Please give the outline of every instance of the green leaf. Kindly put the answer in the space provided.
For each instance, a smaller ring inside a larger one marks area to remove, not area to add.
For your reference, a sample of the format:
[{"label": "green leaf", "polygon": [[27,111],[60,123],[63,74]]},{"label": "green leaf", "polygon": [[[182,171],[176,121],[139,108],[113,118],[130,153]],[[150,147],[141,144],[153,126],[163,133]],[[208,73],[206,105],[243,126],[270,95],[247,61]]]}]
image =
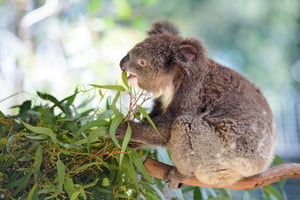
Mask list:
[{"label": "green leaf", "polygon": [[266,185],[268,186],[264,186],[263,189],[267,194],[273,195],[276,199],[280,200],[283,199],[281,194],[280,194],[279,190],[275,188],[275,187],[271,185]]},{"label": "green leaf", "polygon": [[124,120],[122,115],[119,115],[115,117],[112,121],[109,129],[109,133],[111,138],[115,145],[117,145],[120,149],[121,147],[118,142],[116,138],[116,131],[121,122]]},{"label": "green leaf", "polygon": [[125,86],[125,87],[129,89],[130,87],[128,83],[127,74],[126,72],[122,72],[122,79],[123,83]]},{"label": "green leaf", "polygon": [[145,117],[150,124],[159,136],[162,137],[158,130],[156,126],[149,115],[148,114],[142,107],[138,105],[138,107],[137,105],[138,109]]},{"label": "green leaf", "polygon": [[232,199],[231,193],[229,189],[220,188],[219,190],[223,195],[225,197],[229,197],[227,198]]},{"label": "green leaf", "polygon": [[98,115],[97,118],[100,119],[104,120],[107,119],[111,118],[112,115],[113,117],[114,111],[110,109],[109,109],[107,110],[106,110]]},{"label": "green leaf", "polygon": [[123,185],[125,181],[131,180],[133,185],[137,185],[136,180],[137,182],[137,174],[132,161],[131,162],[130,154],[126,154],[123,159],[123,163],[121,169],[119,166],[118,171],[117,182],[119,186]]},{"label": "green leaf", "polygon": [[43,155],[42,148],[39,144],[35,153],[35,158],[34,156],[35,161],[33,167],[34,165],[34,169],[39,170],[43,160]]},{"label": "green leaf", "polygon": [[86,192],[82,189],[81,188],[80,193],[84,200],[86,200],[87,199]]},{"label": "green leaf", "polygon": [[60,104],[59,103],[59,101],[53,96],[49,94],[45,93],[37,92],[37,95],[41,98],[45,100],[47,100],[55,104],[56,105]]},{"label": "green leaf", "polygon": [[194,190],[194,199],[201,200],[202,200],[202,197],[201,192],[199,187],[195,187]]},{"label": "green leaf", "polygon": [[64,183],[65,177],[65,166],[63,162],[62,162],[59,158],[56,163],[58,177],[59,185],[59,191],[62,191]]},{"label": "green leaf", "polygon": [[33,198],[33,196],[37,187],[37,183],[35,183],[31,190],[30,190],[26,199],[27,200],[32,200]]},{"label": "green leaf", "polygon": [[75,191],[72,195],[70,199],[71,200],[77,200],[78,195],[79,197],[80,191]]},{"label": "green leaf", "polygon": [[119,167],[121,167],[122,163],[122,161],[124,156],[123,152],[124,153],[130,140],[132,132],[132,130],[129,123],[128,124],[125,136],[123,140],[122,145],[120,157]]},{"label": "green leaf", "polygon": [[74,173],[75,173],[75,174],[80,172],[81,171],[87,170],[89,168],[93,166],[98,166],[102,163],[96,162],[90,162],[92,163],[87,163],[83,165],[82,165],[79,167],[75,168],[75,170],[71,172]]},{"label": "green leaf", "polygon": [[[165,196],[162,191],[158,189],[156,185],[150,184],[150,187],[155,191],[158,196],[160,200],[166,200]],[[199,200],[195,198],[193,198],[196,200]]]},{"label": "green leaf", "polygon": [[74,94],[67,97],[60,101],[60,103],[67,101],[66,102],[67,105],[71,105],[74,101],[76,97],[79,92],[78,93],[78,89],[75,89],[75,90]]},{"label": "green leaf", "polygon": [[101,85],[91,84],[91,86],[98,88],[112,90],[118,91],[122,92],[127,90],[122,86],[118,85]]},{"label": "green leaf", "polygon": [[109,123],[108,122],[104,120],[99,119],[97,120],[88,122],[88,123],[84,125],[79,129],[78,129],[74,138],[75,141],[78,137],[79,137],[81,133],[91,128],[96,127],[108,127]]},{"label": "green leaf", "polygon": [[70,199],[71,199],[74,194],[75,192],[76,194],[76,188],[75,190],[74,184],[72,178],[67,178],[65,181],[64,185],[64,189],[65,189]]},{"label": "green leaf", "polygon": [[89,183],[82,186],[83,189],[89,188],[94,186],[98,183],[99,179],[95,179],[95,180]]},{"label": "green leaf", "polygon": [[18,179],[16,179],[4,185],[5,190],[6,189],[10,189],[18,186],[21,185],[21,182],[22,184],[28,175],[30,179],[31,174],[27,174],[26,176],[23,176]]},{"label": "green leaf", "polygon": [[111,108],[114,112],[114,114],[119,115],[121,115],[120,109],[117,108],[117,103],[120,97],[120,92],[118,92],[115,96],[111,104]]},{"label": "green leaf", "polygon": [[25,138],[26,137],[33,140],[44,140],[48,138],[48,136],[46,135],[38,135],[32,136],[28,134],[25,134]]},{"label": "green leaf", "polygon": [[41,115],[41,120],[43,120],[46,122],[44,123],[53,124],[54,122],[54,114],[49,107],[42,107],[40,113],[41,111],[42,117]]},{"label": "green leaf", "polygon": [[21,115],[25,115],[27,111],[31,108],[31,101],[27,100],[28,101],[23,102],[21,106],[19,107],[20,109],[19,114]]},{"label": "green leaf", "polygon": [[31,125],[24,122],[23,121],[24,126],[28,129],[35,133],[44,135],[49,136],[54,144],[57,144],[58,142],[58,141],[55,134],[54,133],[51,129],[43,127],[36,127]]},{"label": "green leaf", "polygon": [[107,189],[104,189],[108,187],[102,188],[104,187],[96,187],[95,190],[100,193],[103,193],[112,194],[112,191]]},{"label": "green leaf", "polygon": [[88,150],[90,150],[91,144],[95,142],[99,141],[99,139],[104,137],[107,136],[108,131],[103,129],[104,128],[98,128],[92,131],[91,132],[88,136],[87,140]]},{"label": "green leaf", "polygon": [[27,187],[28,187],[31,177],[31,175],[33,174],[29,173],[27,174],[21,178],[13,182],[12,181],[12,185],[14,182],[18,187],[14,190],[13,194],[16,195],[20,192],[22,191]]},{"label": "green leaf", "polygon": [[146,180],[146,181],[151,182],[151,178],[149,174],[141,161],[136,151],[132,149],[130,154],[128,154],[130,158],[131,162],[133,162],[133,163],[142,174]]},{"label": "green leaf", "polygon": [[[72,112],[70,108],[70,104],[68,104],[68,103],[73,102],[77,93],[74,94],[68,97],[67,97],[61,101],[58,101],[54,96],[50,95],[51,94],[37,92],[38,96],[43,99],[45,100],[49,100],[50,102],[54,103],[54,106],[52,107],[56,107],[56,106],[61,109],[64,113],[65,115],[66,113],[67,118],[71,118],[72,116]],[[63,103],[65,101],[67,101],[67,103]]]}]

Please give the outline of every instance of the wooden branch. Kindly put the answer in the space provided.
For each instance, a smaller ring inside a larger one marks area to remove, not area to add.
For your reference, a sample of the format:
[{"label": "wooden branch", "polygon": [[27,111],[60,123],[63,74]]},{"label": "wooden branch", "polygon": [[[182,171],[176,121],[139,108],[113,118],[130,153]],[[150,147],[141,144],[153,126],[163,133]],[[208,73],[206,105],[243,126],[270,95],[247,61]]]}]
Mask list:
[{"label": "wooden branch", "polygon": [[[254,176],[243,179],[233,185],[223,187],[212,185],[208,185],[200,182],[194,177],[183,179],[182,183],[188,185],[205,187],[220,188],[224,188],[241,190],[246,189],[251,189],[268,185],[283,179],[292,178],[296,178],[300,179],[300,163],[284,163],[270,168],[264,172]],[[164,174],[168,172],[173,166],[168,165],[152,159],[148,158],[144,163],[144,165],[150,175],[156,178],[163,179]]]}]

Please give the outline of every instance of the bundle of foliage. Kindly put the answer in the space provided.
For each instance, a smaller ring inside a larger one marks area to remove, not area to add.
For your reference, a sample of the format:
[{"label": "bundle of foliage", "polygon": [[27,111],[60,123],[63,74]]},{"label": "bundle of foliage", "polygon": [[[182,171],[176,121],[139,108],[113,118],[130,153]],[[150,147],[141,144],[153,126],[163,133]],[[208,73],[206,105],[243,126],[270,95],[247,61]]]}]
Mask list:
[{"label": "bundle of foliage", "polygon": [[[102,112],[98,110],[90,109],[83,112],[78,112],[83,105],[75,107],[73,103],[79,92],[76,90],[74,94],[59,101],[52,95],[38,92],[37,95],[44,101],[39,105],[33,105],[32,101],[28,100],[14,108],[19,108],[18,114],[11,116],[0,115],[0,199],[79,199],[111,199],[115,198],[136,199],[151,195],[154,199],[158,199],[153,193],[157,188],[152,187],[152,182],[142,163],[142,157],[148,154],[141,150],[137,151],[127,147],[130,137],[131,131],[129,127],[126,136],[121,145],[115,138],[115,130],[122,121],[133,114],[133,110],[136,105],[137,98],[131,98],[131,110],[128,116],[123,116],[117,108],[120,95],[120,91],[126,91],[123,86],[94,86],[99,88],[100,98],[105,99],[101,87],[117,91],[114,100],[106,99],[106,109]],[[140,107],[141,112],[146,112]]]},{"label": "bundle of foliage", "polygon": [[[148,120],[155,129],[155,126],[143,107],[142,104],[150,98],[142,91],[137,93],[127,85],[126,74],[122,74],[124,85],[108,85],[104,86],[92,85],[94,91],[98,91],[100,101],[105,101],[105,108],[87,109],[87,102],[75,107],[74,101],[80,92],[76,90],[74,94],[58,101],[53,95],[37,92],[40,101],[39,105],[32,100],[25,101],[20,105],[13,107],[18,109],[18,113],[12,116],[6,116],[0,110],[0,199],[134,199],[166,199],[163,181],[151,178],[145,169],[142,162],[147,156],[158,159],[156,153],[152,150],[141,149],[137,150],[129,147],[131,128],[128,127],[125,138],[121,141],[116,141],[115,132],[119,124],[125,120]],[[231,199],[233,194],[230,190],[193,187],[185,186],[183,190],[179,190],[171,195],[181,198],[207,199]],[[272,186],[268,186],[263,189],[265,196],[282,199],[281,194]],[[122,105],[121,93],[127,94],[129,101],[128,111],[125,115],[120,112]],[[239,195],[240,198],[248,199],[251,195],[250,190]],[[113,91],[113,95],[107,96]]]}]

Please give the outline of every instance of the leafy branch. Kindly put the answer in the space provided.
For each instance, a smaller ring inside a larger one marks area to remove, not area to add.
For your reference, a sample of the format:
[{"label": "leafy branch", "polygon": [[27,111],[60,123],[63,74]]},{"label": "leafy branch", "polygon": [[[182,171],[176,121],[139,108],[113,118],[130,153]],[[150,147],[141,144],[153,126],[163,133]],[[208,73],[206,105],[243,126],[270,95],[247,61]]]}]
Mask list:
[{"label": "leafy branch", "polygon": [[[158,168],[152,168],[148,158],[158,159],[157,152],[150,149],[142,149],[136,150],[128,147],[131,135],[131,126],[127,128],[125,137],[122,141],[118,141],[115,136],[115,131],[121,122],[131,120],[147,120],[155,129],[155,125],[147,113],[143,106],[151,97],[143,91],[129,87],[123,72],[122,77],[123,85],[94,85],[88,90],[75,90],[74,94],[60,100],[50,94],[37,92],[37,96],[41,99],[40,105],[34,105],[32,100],[27,100],[13,108],[18,108],[18,113],[8,117],[0,111],[0,196],[6,199],[95,199],[145,199],[150,198],[156,200],[165,198],[164,181],[149,176],[160,177],[152,173],[162,173],[160,163]],[[192,187],[186,184],[178,196],[191,195],[196,199],[208,197],[212,199],[216,198],[231,199],[233,193],[223,188],[216,189]],[[93,92],[98,95],[99,101],[97,108],[88,108],[89,100],[78,105],[74,104],[79,94],[83,94]],[[283,196],[271,185],[262,187],[263,194],[267,197],[274,197],[281,200]],[[124,115],[121,111],[124,106],[127,110]],[[279,182],[281,189],[285,183]],[[142,163],[146,160],[145,167]],[[249,196],[249,192],[243,193]]]}]

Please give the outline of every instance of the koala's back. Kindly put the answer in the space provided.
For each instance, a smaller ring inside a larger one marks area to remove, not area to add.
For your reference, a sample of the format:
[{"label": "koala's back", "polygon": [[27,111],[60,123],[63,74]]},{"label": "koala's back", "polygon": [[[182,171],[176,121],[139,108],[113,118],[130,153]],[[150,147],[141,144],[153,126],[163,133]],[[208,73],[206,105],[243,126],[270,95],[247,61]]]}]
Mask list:
[{"label": "koala's back", "polygon": [[235,71],[226,67],[220,65],[210,60],[210,75],[208,74],[204,83],[204,92],[201,94],[204,102],[202,102],[206,107],[202,108],[203,113],[199,113],[204,120],[214,127],[216,132],[218,132],[223,141],[224,149],[224,159],[228,154],[228,157],[246,158],[248,163],[250,158],[265,166],[261,168],[267,168],[273,159],[275,144],[275,126],[272,112],[261,90],[243,76]]},{"label": "koala's back", "polygon": [[[249,129],[249,126],[256,124],[264,124],[268,126],[273,123],[273,114],[265,98],[260,89],[243,76],[235,71],[211,61],[210,70],[203,81],[203,88],[200,88],[201,104],[199,114],[211,124],[222,129],[221,124],[227,122],[233,125],[232,129],[236,123],[235,131],[243,133]],[[258,134],[262,134],[258,129],[264,129],[264,125],[252,129]],[[269,130],[273,133],[273,131]]]}]

